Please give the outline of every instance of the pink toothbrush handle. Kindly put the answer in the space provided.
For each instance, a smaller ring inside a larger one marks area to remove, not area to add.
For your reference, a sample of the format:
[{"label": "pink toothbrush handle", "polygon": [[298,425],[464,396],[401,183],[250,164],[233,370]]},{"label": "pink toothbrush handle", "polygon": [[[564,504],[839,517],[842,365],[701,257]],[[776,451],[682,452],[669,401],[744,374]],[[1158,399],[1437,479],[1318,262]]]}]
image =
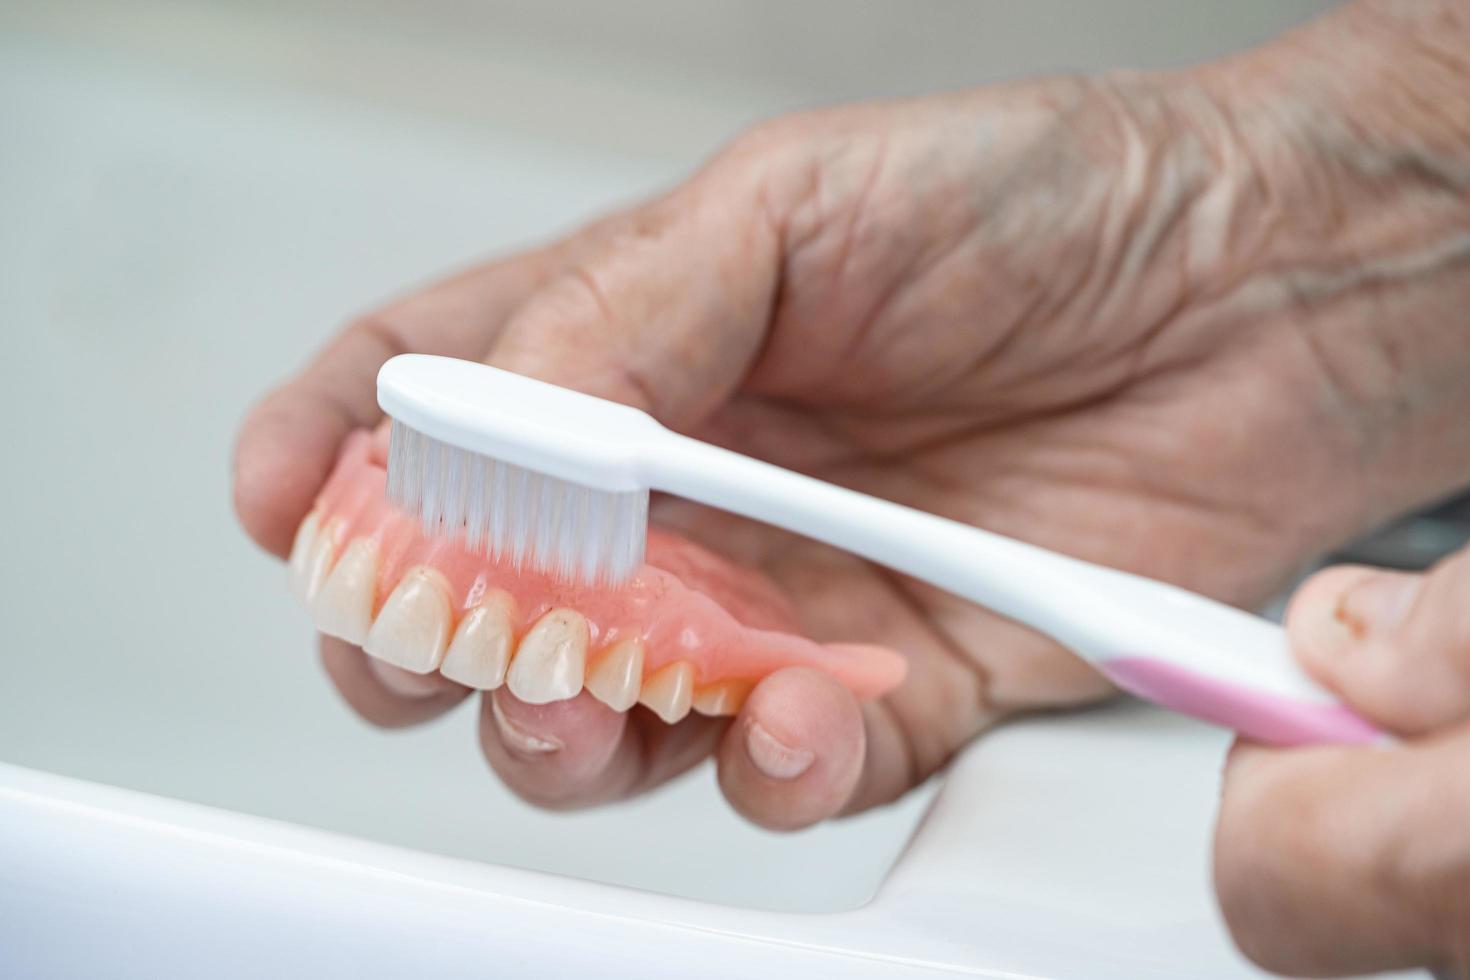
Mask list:
[{"label": "pink toothbrush handle", "polygon": [[1123,690],[1191,717],[1227,727],[1252,740],[1282,747],[1323,743],[1366,744],[1386,740],[1384,733],[1341,704],[1319,703],[1268,694],[1155,659],[1144,657],[1112,658],[1096,666]]}]

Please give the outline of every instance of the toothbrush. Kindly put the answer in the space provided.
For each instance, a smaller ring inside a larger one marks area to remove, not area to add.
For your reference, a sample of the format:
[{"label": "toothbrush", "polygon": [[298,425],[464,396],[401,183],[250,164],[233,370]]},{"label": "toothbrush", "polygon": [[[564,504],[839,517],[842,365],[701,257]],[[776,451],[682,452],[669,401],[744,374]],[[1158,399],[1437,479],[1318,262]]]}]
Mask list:
[{"label": "toothbrush", "polygon": [[673,432],[640,410],[476,363],[431,355],[405,354],[386,361],[378,376],[378,403],[393,420],[386,492],[393,503],[420,516],[431,534],[463,534],[470,546],[521,566],[582,583],[616,586],[643,563],[649,490],[659,490],[758,520],[830,544],[970,600],[1045,633],[1095,666],[1121,688],[1152,702],[1269,744],[1367,743],[1383,735],[1307,677],[1292,658],[1281,626],[1181,588],[1052,552],[984,530],[807,477]]}]

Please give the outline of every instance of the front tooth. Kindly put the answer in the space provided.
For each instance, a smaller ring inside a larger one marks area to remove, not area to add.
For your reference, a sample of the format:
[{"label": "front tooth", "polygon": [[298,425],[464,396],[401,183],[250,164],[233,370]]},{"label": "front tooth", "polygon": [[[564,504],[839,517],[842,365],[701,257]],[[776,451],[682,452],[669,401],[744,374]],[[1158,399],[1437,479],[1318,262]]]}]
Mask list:
[{"label": "front tooth", "polygon": [[312,604],[317,630],[359,645],[363,643],[372,624],[372,609],[377,572],[378,552],[376,541],[368,538],[358,538],[351,541],[321,587]]},{"label": "front tooth", "polygon": [[617,643],[599,658],[588,673],[585,686],[593,696],[617,711],[626,711],[637,703],[643,671],[644,647],[641,641],[634,637]]},{"label": "front tooth", "polygon": [[726,679],[699,688],[693,695],[692,709],[707,716],[736,715],[753,687],[753,682],[743,679]]},{"label": "front tooth", "polygon": [[336,539],[340,536],[344,525],[340,519],[334,519],[316,533],[303,566],[301,590],[307,604],[311,606],[321,590],[333,566]]},{"label": "front tooth", "polygon": [[526,703],[542,704],[574,697],[583,687],[589,631],[586,619],[574,610],[557,608],[543,615],[521,641],[507,675],[507,683],[512,694]]},{"label": "front tooth", "polygon": [[405,574],[386,601],[367,634],[363,647],[368,654],[414,673],[425,674],[437,669],[445,655],[451,620],[451,611],[447,584],[439,573],[424,567],[416,567]]},{"label": "front tooth", "polygon": [[666,723],[673,724],[687,715],[691,707],[694,676],[693,665],[685,661],[678,661],[666,666],[650,677],[644,685],[638,701],[652,710]]},{"label": "front tooth", "polygon": [[482,690],[492,690],[502,685],[511,658],[514,633],[514,602],[507,593],[493,592],[461,619],[440,668],[442,676],[469,687]]},{"label": "front tooth", "polygon": [[307,598],[306,592],[307,570],[319,535],[320,523],[316,512],[312,510],[301,523],[294,539],[288,562],[288,579],[292,592],[303,600]]}]

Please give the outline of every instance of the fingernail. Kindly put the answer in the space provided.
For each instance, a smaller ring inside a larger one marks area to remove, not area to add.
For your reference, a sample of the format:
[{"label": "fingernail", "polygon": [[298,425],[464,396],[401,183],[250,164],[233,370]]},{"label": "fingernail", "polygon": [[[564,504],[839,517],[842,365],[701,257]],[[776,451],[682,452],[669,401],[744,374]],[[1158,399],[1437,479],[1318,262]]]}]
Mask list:
[{"label": "fingernail", "polygon": [[490,700],[492,714],[502,738],[509,748],[525,754],[546,754],[560,750],[564,745],[555,738],[535,735],[516,725],[505,715],[497,699],[491,695]]},{"label": "fingernail", "polygon": [[763,774],[772,779],[789,780],[797,778],[810,768],[816,758],[811,750],[793,748],[783,743],[757,722],[751,721],[747,727],[745,741],[747,753],[755,767]]},{"label": "fingernail", "polygon": [[1374,573],[1366,576],[1346,590],[1338,603],[1337,616],[1357,638],[1391,632],[1404,620],[1413,604],[1422,583],[1422,576],[1398,573]]}]

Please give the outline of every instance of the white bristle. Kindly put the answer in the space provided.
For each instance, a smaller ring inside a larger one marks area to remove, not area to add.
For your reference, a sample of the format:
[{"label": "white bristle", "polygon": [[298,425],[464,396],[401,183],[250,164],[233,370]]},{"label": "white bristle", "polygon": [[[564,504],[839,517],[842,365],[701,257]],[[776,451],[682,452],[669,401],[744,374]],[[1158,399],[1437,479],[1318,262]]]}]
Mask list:
[{"label": "white bristle", "polygon": [[392,504],[419,516],[428,535],[463,538],[471,549],[511,563],[517,569],[546,573],[562,581],[591,585],[614,585],[626,579],[642,564],[646,539],[648,491],[609,492],[552,477],[441,442],[396,419],[392,421],[386,496]]}]

